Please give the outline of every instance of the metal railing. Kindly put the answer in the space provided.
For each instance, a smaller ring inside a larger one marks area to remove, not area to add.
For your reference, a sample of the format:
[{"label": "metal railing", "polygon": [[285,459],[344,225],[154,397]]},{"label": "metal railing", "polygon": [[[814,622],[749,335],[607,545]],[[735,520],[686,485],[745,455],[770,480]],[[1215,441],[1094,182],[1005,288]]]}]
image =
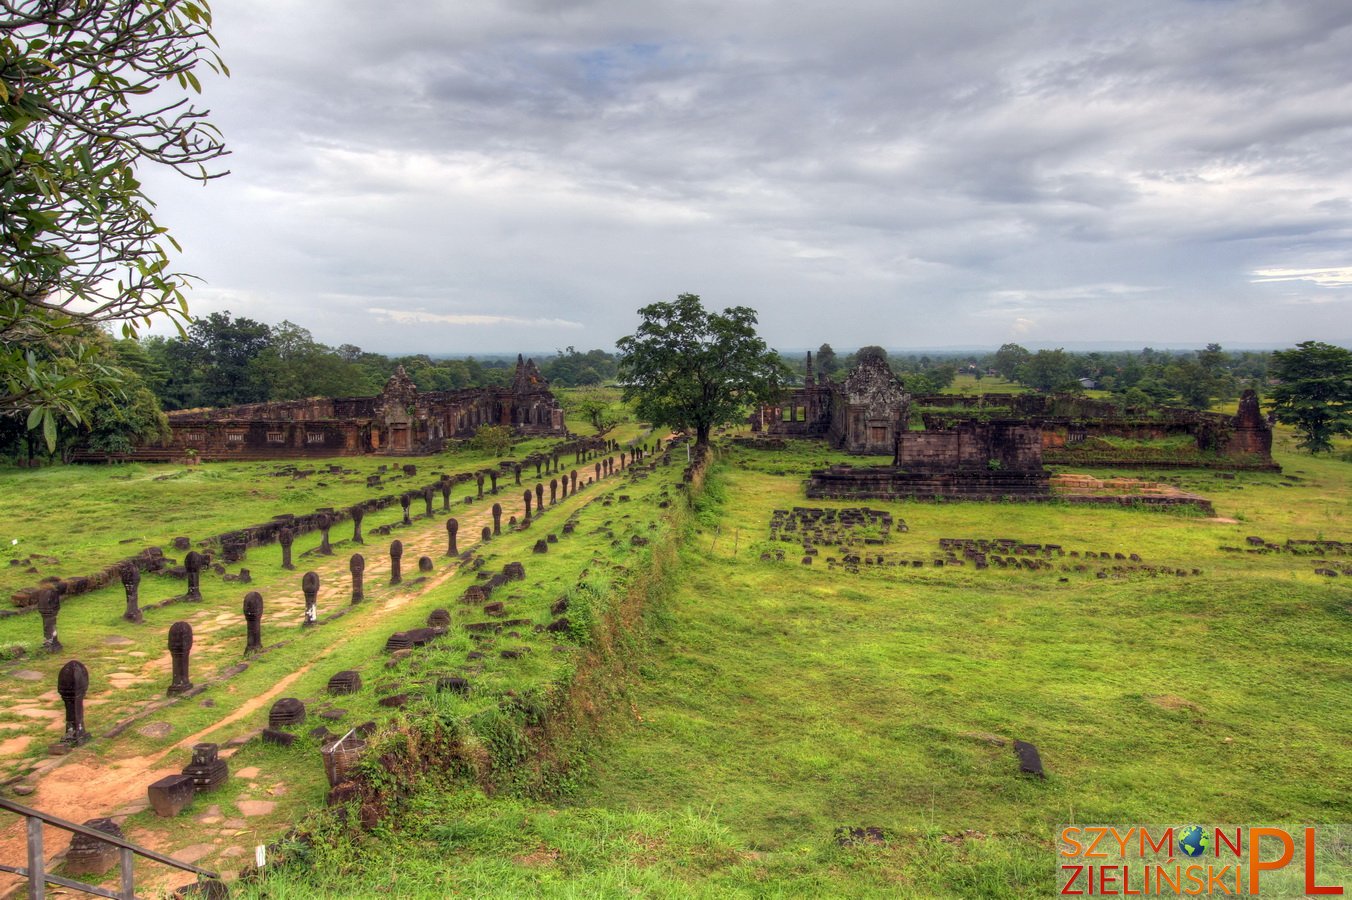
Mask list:
[{"label": "metal railing", "polygon": [[[0,809],[25,817],[27,829],[27,867],[19,867],[0,864],[0,870],[28,878],[28,894],[31,900],[44,900],[48,883],[115,900],[135,900],[133,863],[134,857],[138,856],[214,880],[220,880],[217,874],[135,844],[122,838],[33,809],[0,797]],[[120,864],[120,888],[116,893],[96,885],[88,884],[54,875],[45,871],[43,840],[43,823],[74,833],[87,836],[119,848]]]}]

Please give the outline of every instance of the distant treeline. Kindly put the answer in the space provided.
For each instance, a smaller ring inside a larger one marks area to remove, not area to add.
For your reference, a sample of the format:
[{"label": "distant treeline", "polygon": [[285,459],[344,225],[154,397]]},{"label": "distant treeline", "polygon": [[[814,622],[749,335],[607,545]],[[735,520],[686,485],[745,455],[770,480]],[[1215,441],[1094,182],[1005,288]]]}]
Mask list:
[{"label": "distant treeline", "polygon": [[[286,320],[274,326],[225,312],[194,319],[184,337],[117,340],[95,328],[70,326],[31,352],[60,363],[81,358],[103,386],[87,392],[76,419],[60,418],[53,429],[57,453],[63,457],[78,449],[119,454],[169,435],[165,411],[321,396],[350,397],[376,395],[401,364],[422,391],[443,391],[510,384],[516,358],[433,359],[424,354],[390,357],[347,344],[334,348],[316,341],[308,330]],[[568,347],[536,362],[553,385],[564,387],[598,384],[616,377],[615,355],[602,350],[581,351]],[[0,456],[29,461],[45,455],[42,435],[31,429],[23,416],[0,414]]]},{"label": "distant treeline", "polygon": [[[378,393],[397,367],[402,365],[421,391],[443,391],[510,384],[516,359],[432,358],[422,354],[391,357],[348,344],[332,347],[316,341],[308,330],[288,321],[270,325],[219,312],[193,321],[185,338],[150,337],[137,342],[121,342],[118,349],[128,367],[136,371],[166,410],[222,406],[320,396],[343,397],[368,396]],[[614,355],[598,350],[580,352],[570,346],[549,359],[537,360],[547,379],[560,386],[594,385],[615,376]]]},{"label": "distant treeline", "polygon": [[[136,445],[167,436],[168,424],[163,411],[322,396],[350,397],[376,395],[401,364],[422,391],[441,391],[509,384],[516,358],[433,359],[426,355],[387,356],[347,344],[332,348],[315,340],[308,330],[286,320],[274,326],[224,312],[195,319],[183,337],[116,340],[98,329],[69,326],[28,351],[70,369],[69,378],[89,383],[77,415],[53,422],[54,441],[61,456],[78,448],[123,453]],[[948,390],[960,374],[981,380],[998,377],[1041,392],[1103,389],[1126,405],[1177,403],[1199,408],[1234,399],[1247,386],[1266,394],[1270,375],[1277,377],[1273,354],[1253,351],[1227,352],[1214,343],[1203,350],[1071,353],[1060,349],[1033,352],[1011,343],[992,353],[893,355],[888,360],[915,396]],[[618,368],[615,354],[599,349],[580,351],[571,346],[536,361],[554,387],[590,386],[614,380]],[[45,454],[43,440],[22,415],[0,415],[0,456],[31,459]],[[876,346],[839,356],[825,343],[813,353],[816,376],[842,379],[863,353],[887,354]],[[804,375],[803,354],[783,356],[791,370]]]},{"label": "distant treeline", "polygon": [[[894,371],[901,375],[911,394],[939,393],[950,387],[960,373],[979,380],[995,376],[1042,392],[1078,392],[1092,388],[1116,395],[1127,405],[1174,403],[1202,409],[1217,401],[1236,399],[1244,388],[1254,388],[1262,395],[1273,354],[1261,351],[1226,351],[1216,343],[1196,351],[1169,351],[1147,348],[1137,351],[1072,353],[1061,349],[1032,351],[1012,342],[990,353],[888,355],[879,347],[865,347],[853,353],[838,356],[828,343],[814,351],[814,367],[817,377],[842,378],[853,368],[860,354],[877,353],[885,355]],[[802,376],[806,362],[803,354],[785,355],[785,363]]]}]

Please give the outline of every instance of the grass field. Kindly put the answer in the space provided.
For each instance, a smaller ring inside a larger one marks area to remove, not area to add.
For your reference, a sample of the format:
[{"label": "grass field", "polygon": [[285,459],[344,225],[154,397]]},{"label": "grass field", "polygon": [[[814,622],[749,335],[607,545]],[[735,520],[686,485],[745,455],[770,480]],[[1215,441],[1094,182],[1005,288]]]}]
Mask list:
[{"label": "grass field", "polygon": [[[1249,537],[1352,540],[1351,469],[1343,462],[1282,454],[1284,475],[1169,472],[1169,477],[1213,497],[1221,521],[1143,511],[1007,504],[875,502],[909,526],[880,549],[890,556],[931,559],[939,538],[1016,538],[1081,551],[1137,553],[1145,563],[1197,575],[1111,574],[1111,564],[1047,571],[866,567],[856,574],[823,565],[829,546],[811,566],[800,565],[796,545],[767,540],[771,511],[801,504],[801,476],[825,457],[819,446],[801,445],[781,455],[735,450],[716,468],[688,532],[669,600],[652,610],[628,706],[584,756],[587,776],[554,803],[484,796],[442,785],[417,797],[397,825],[354,843],[338,839],[315,871],[268,879],[267,896],[476,896],[1023,897],[1054,893],[1054,831],[1059,823],[1340,822],[1352,816],[1352,592],[1342,579],[1315,575],[1309,556],[1222,552]],[[1038,745],[1049,776],[1043,781],[1020,776],[1009,743],[1016,738]],[[884,842],[841,846],[837,828],[881,828]],[[784,562],[761,559],[776,548],[786,550]]]},{"label": "grass field", "polygon": [[[469,472],[492,465],[502,458],[520,458],[545,449],[552,442],[538,439],[519,443],[502,456],[474,452],[462,446],[446,453],[409,460],[418,466],[419,475],[405,480],[399,473],[400,459],[365,457],[337,457],[277,462],[208,463],[199,465],[131,464],[100,466],[55,466],[34,470],[0,467],[0,508],[5,514],[0,524],[0,600],[46,576],[87,574],[149,546],[168,546],[175,536],[197,539],[264,521],[282,513],[307,514],[324,505],[339,508],[364,500],[418,487],[433,480],[435,472]],[[639,425],[627,422],[609,436],[626,443],[647,432]],[[389,468],[381,487],[367,488],[366,477],[377,473],[382,464]],[[577,434],[591,433],[587,423],[569,418],[565,424]],[[285,473],[286,468],[315,469],[315,474],[298,480]],[[325,471],[330,464],[342,466],[348,473],[334,476]],[[458,485],[454,495],[460,499],[468,488]],[[24,565],[9,565],[11,559],[22,560]]]},{"label": "grass field", "polygon": [[[32,612],[0,619],[0,643],[9,657],[0,666],[0,778],[40,808],[77,818],[113,813],[131,838],[230,872],[252,856],[252,846],[276,839],[306,812],[322,807],[326,786],[315,737],[308,730],[324,724],[338,734],[362,722],[431,717],[497,735],[509,734],[498,709],[503,696],[546,702],[556,686],[568,684],[582,644],[614,584],[645,568],[645,553],[628,539],[658,536],[656,499],[681,469],[670,466],[639,482],[618,474],[587,489],[594,464],[577,465],[583,490],[548,509],[531,530],[510,531],[508,518],[522,515],[521,491],[537,483],[530,471],[519,488],[506,479],[501,495],[466,504],[473,487],[457,487],[451,512],[443,512],[439,494],[431,517],[415,502],[413,524],[401,526],[398,505],[367,515],[365,545],[351,544],[350,522],[333,529],[334,556],[317,556],[318,534],[296,538],[294,571],[282,570],[277,546],[254,547],[240,566],[252,572],[251,584],[231,584],[205,571],[202,603],[182,603],[183,580],[148,574],[140,583],[144,623],[126,623],[121,583],[65,599],[58,622],[63,651],[42,651],[40,618]],[[279,507],[274,464],[205,464],[193,467],[64,468],[3,474],[24,490],[5,494],[7,509],[42,503],[43,492],[70,493],[70,502],[54,504],[52,529],[20,547],[43,554],[43,566],[67,575],[87,571],[82,561],[99,539],[80,528],[84,518],[95,518],[136,534],[203,536],[205,528],[236,528],[285,511],[306,512],[367,490],[361,474],[301,486]],[[273,700],[298,696],[311,707],[311,717],[289,750],[251,741],[232,756],[229,788],[196,801],[181,820],[165,821],[145,811],[145,785],[184,766],[194,742],[245,739],[264,725]],[[485,577],[512,561],[524,562],[527,580],[498,591],[505,615],[544,628],[558,599],[570,598],[571,622],[559,635],[520,625],[501,636],[472,637],[463,625],[493,618],[458,599],[479,574],[446,555],[446,516],[460,519],[460,549],[471,551]],[[57,670],[69,659],[80,659],[91,672],[85,719],[94,740],[67,756],[49,757],[48,746],[62,736],[63,710],[54,690]],[[164,697],[170,676],[165,631],[177,619],[194,625],[191,679],[205,692],[178,698]],[[437,606],[451,610],[452,630],[429,651],[393,657],[381,651],[390,633],[424,625]],[[251,589],[263,594],[263,654],[245,660],[241,597]],[[481,456],[454,453],[418,460],[417,484],[484,464]],[[320,575],[319,626],[304,628],[300,577],[308,569]],[[346,668],[362,673],[364,691],[336,702],[324,690],[330,675]],[[348,560],[353,551],[366,555],[365,601],[351,605]],[[6,858],[22,858],[21,822],[0,824],[0,845]],[[403,585],[389,584],[388,543],[397,537],[405,546]],[[502,536],[483,543],[479,537],[495,500],[504,507]],[[464,675],[473,683],[468,696],[433,689],[443,675]],[[138,504],[127,503],[121,476],[140,478]],[[533,543],[560,534],[566,518],[577,530],[533,554]],[[409,692],[410,703],[403,711],[378,703],[379,699]],[[194,499],[207,515],[177,518]],[[50,848],[65,849],[65,839],[50,831]],[[115,550],[120,557],[145,546],[139,541]],[[419,556],[432,560],[431,572],[419,573]],[[24,584],[39,577],[14,566]],[[394,527],[386,537],[373,533],[382,524]],[[383,492],[400,490],[388,475]],[[491,740],[484,759],[496,758]]]},{"label": "grass field", "polygon": [[[539,527],[555,532],[570,515],[578,528],[542,557],[529,553],[539,528],[476,545],[491,501],[464,505],[465,485],[452,495],[462,538],[492,572],[523,559],[529,580],[510,594],[510,614],[544,625],[557,598],[572,597],[574,625],[563,639],[527,631],[483,645],[460,626],[484,615],[455,601],[475,576],[445,558],[444,511],[374,539],[373,528],[399,522],[398,506],[367,515],[365,547],[347,544],[349,524],[334,529],[335,557],[314,556],[317,534],[296,540],[296,571],[282,571],[276,546],[250,550],[251,586],[204,579],[205,602],[150,609],[142,627],[123,622],[120,584],[66,600],[59,620],[65,653],[43,654],[36,614],[0,619],[0,646],[22,654],[0,667],[0,776],[38,784],[37,805],[107,796],[132,836],[229,872],[322,803],[325,785],[309,723],[290,750],[250,741],[232,756],[230,789],[193,802],[190,827],[145,813],[142,784],[183,764],[192,742],[246,736],[260,728],[272,699],[297,695],[318,711],[342,707],[335,730],[366,721],[448,724],[486,759],[473,777],[425,778],[370,835],[323,831],[317,847],[289,851],[300,862],[236,893],[258,897],[448,896],[1040,896],[1052,890],[1054,826],[1070,822],[1336,822],[1352,815],[1352,581],[1315,574],[1313,556],[1245,552],[1249,538],[1352,541],[1352,465],[1293,453],[1291,435],[1278,431],[1280,473],[1132,472],[1211,497],[1218,519],[1135,510],[1020,504],[869,502],[907,525],[876,550],[923,566],[830,566],[831,545],[806,567],[797,544],[769,540],[771,512],[800,505],[807,470],[846,458],[817,444],[791,442],[787,451],[724,450],[691,514],[668,518],[680,462],[643,481],[619,477],[550,511]],[[0,472],[5,512],[20,543],[0,550],[37,567],[0,565],[0,589],[27,586],[46,574],[79,574],[142,548],[401,490],[399,478],[368,490],[376,460],[343,459],[352,475],[275,478],[276,464],[86,467]],[[547,773],[526,763],[519,712],[566,694],[606,604],[647,571],[654,547],[679,551],[621,652],[625,674],[606,690],[601,732],[573,738]],[[931,565],[942,538],[1009,538],[1064,547],[1047,571]],[[92,671],[87,716],[97,739],[54,767],[45,750],[62,728],[54,674],[66,658],[80,658]],[[178,618],[194,623],[193,677],[207,693],[163,705],[169,670],[163,632]],[[391,660],[381,650],[390,632],[421,625],[435,606],[451,609],[453,632],[429,650]],[[245,637],[239,600],[251,588],[265,596],[264,654],[238,672]],[[415,484],[496,461],[462,451],[419,460]],[[386,547],[398,536],[409,576],[424,553],[435,561],[425,581],[389,586]],[[1049,772],[1045,782],[1020,776],[1009,743],[1016,738],[1037,744]],[[321,574],[321,626],[302,629],[301,571]],[[366,689],[339,704],[324,696],[327,677],[345,667],[361,670]],[[347,557],[356,549],[367,554],[366,603],[349,607]],[[149,576],[141,583],[143,607],[181,595],[181,580]],[[1171,574],[1117,571],[1083,553],[1132,555]],[[443,674],[471,674],[476,689],[466,698],[429,689]],[[839,828],[880,828],[882,841],[839,842]],[[396,713],[376,701],[409,688],[412,704]],[[520,512],[519,488],[503,486],[504,519]],[[646,433],[631,423],[615,434],[624,441]],[[493,655],[502,648],[529,649],[514,661]]]}]

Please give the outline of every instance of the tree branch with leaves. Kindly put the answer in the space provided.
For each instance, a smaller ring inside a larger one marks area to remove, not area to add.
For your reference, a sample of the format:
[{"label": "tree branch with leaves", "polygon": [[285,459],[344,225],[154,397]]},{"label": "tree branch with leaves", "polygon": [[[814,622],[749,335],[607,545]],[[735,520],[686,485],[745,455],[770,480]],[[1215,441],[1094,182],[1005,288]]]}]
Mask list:
[{"label": "tree branch with leaves", "polygon": [[184,292],[191,276],[171,270],[169,251],[179,246],[152,215],[153,203],[144,193],[136,171],[143,164],[163,166],[203,182],[226,174],[210,166],[227,152],[220,134],[189,95],[201,92],[198,66],[228,75],[210,31],[211,13],[207,0],[0,0],[0,391],[0,414],[25,415],[50,437],[51,416],[78,417],[78,394],[99,388],[98,372],[81,382],[42,368],[41,355],[27,352],[51,337],[78,333],[86,325],[119,325],[127,338],[156,315],[167,315],[181,327],[189,315]]}]

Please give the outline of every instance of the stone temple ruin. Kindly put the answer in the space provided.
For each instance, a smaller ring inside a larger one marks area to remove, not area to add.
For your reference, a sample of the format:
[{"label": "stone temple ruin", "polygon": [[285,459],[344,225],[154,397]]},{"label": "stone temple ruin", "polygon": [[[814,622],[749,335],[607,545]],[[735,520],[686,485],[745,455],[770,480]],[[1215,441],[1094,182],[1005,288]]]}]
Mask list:
[{"label": "stone temple ruin", "polygon": [[[909,430],[915,412],[928,434],[970,430],[974,423],[1035,428],[1047,463],[1163,467],[1215,467],[1263,471],[1281,471],[1271,457],[1272,431],[1252,390],[1243,391],[1235,416],[1171,407],[1123,408],[1112,402],[1068,395],[1011,394],[911,396],[883,357],[865,356],[843,382],[817,381],[809,351],[803,387],[787,392],[779,404],[763,406],[749,418],[753,433],[771,437],[822,438],[835,448],[855,454],[901,456],[897,441],[914,436]],[[1196,452],[1161,459],[1149,450],[1113,446],[1111,438],[1140,441],[1187,438]]]},{"label": "stone temple ruin", "polygon": [[833,447],[857,454],[889,454],[893,452],[898,435],[908,421],[911,397],[882,356],[864,356],[843,383],[815,380],[810,351],[807,355],[805,382],[803,388],[790,392],[779,406],[764,406],[751,417],[751,430],[772,435],[826,438]]},{"label": "stone temple ruin", "polygon": [[[911,396],[881,355],[865,355],[842,383],[816,380],[808,352],[804,387],[788,392],[779,404],[763,406],[750,417],[754,445],[763,445],[765,437],[820,438],[839,450],[862,455],[893,455],[892,466],[855,467],[840,465],[813,472],[807,486],[808,498],[871,498],[1038,499],[1050,496],[1050,474],[1043,463],[1122,466],[1213,467],[1279,471],[1271,456],[1272,434],[1253,391],[1245,391],[1234,416],[1180,409],[1123,409],[1110,402],[1056,395]],[[1165,450],[1130,444],[1168,439],[1186,439]],[[911,430],[913,413],[917,411],[924,430]]]},{"label": "stone temple ruin", "polygon": [[950,430],[899,433],[892,466],[854,467],[843,464],[811,472],[806,491],[810,499],[831,498],[926,499],[940,497],[954,499],[1032,499],[1050,496],[1050,472],[1044,468],[1038,428],[1017,422],[1001,421],[984,423],[970,422]]},{"label": "stone temple ruin", "polygon": [[[167,460],[194,453],[203,460],[262,459],[373,454],[418,455],[440,452],[447,440],[471,438],[482,425],[497,425],[511,428],[519,434],[565,436],[564,412],[535,362],[519,356],[510,387],[476,388],[443,392],[420,392],[401,366],[377,396],[354,398],[315,398],[168,413],[171,437],[165,446],[145,446],[122,458],[144,461]],[[84,455],[83,461],[104,461],[105,454]]]}]

